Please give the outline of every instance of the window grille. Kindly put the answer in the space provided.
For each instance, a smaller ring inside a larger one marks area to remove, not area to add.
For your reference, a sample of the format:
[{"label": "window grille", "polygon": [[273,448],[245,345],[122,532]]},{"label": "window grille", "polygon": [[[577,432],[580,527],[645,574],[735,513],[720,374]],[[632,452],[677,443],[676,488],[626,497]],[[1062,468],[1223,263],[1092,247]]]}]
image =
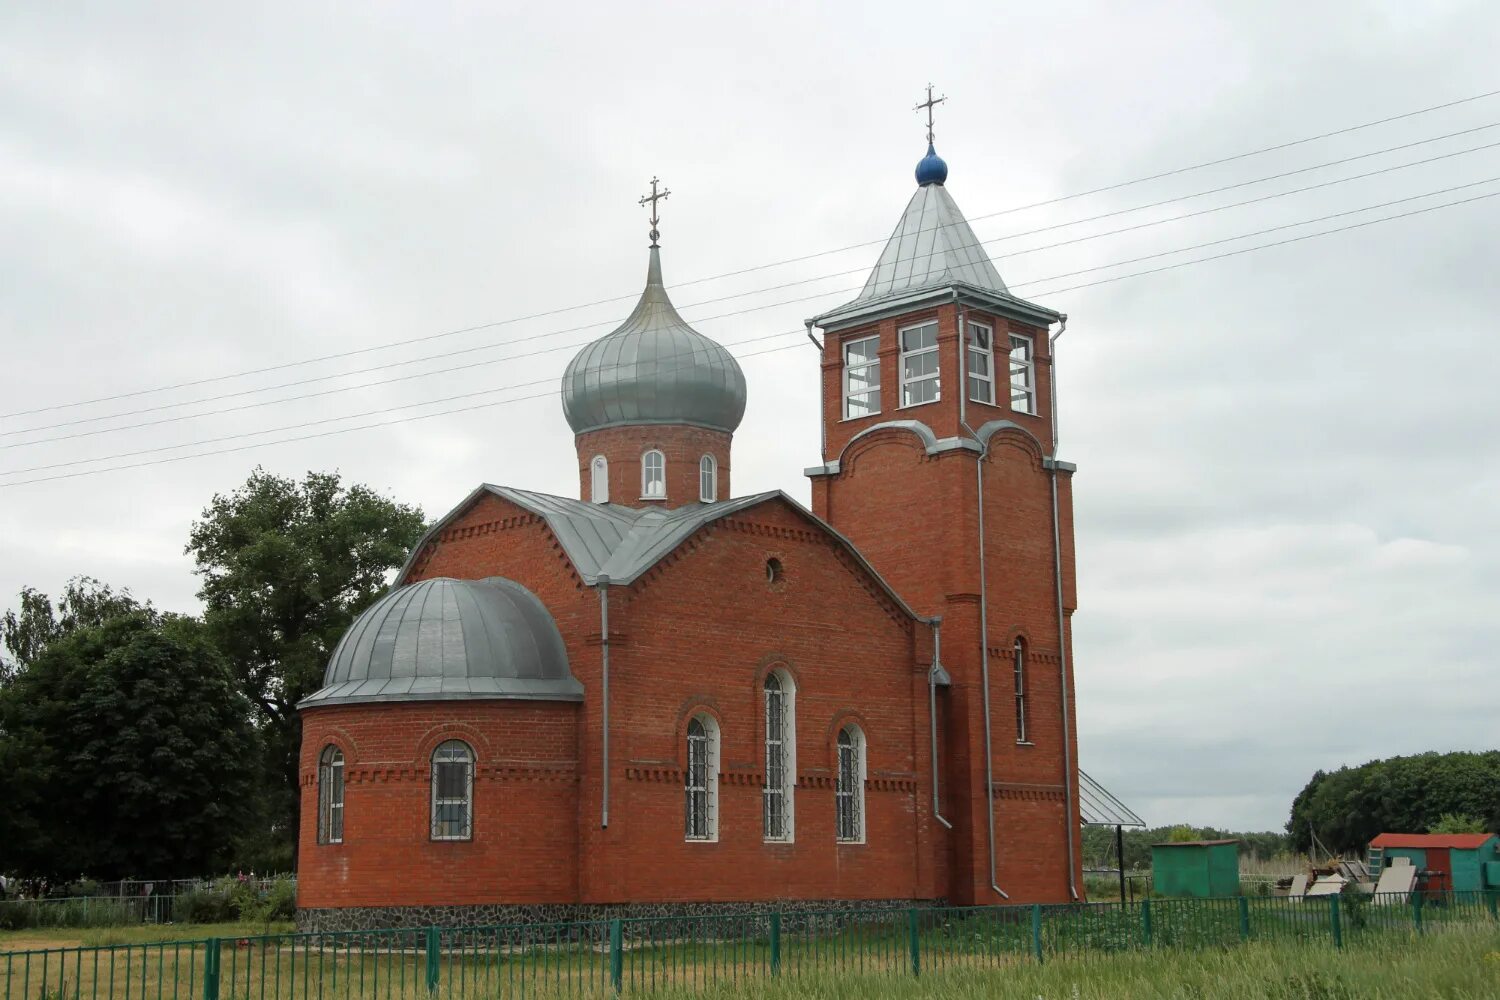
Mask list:
[{"label": "window grille", "polygon": [[689,721],[687,733],[687,767],[685,775],[685,835],[688,840],[714,840],[717,834],[717,727],[700,716]]},{"label": "window grille", "polygon": [[438,746],[432,755],[432,795],[431,836],[433,840],[469,840],[472,835],[473,778],[474,764],[473,752],[467,744],[460,741],[447,741]]},{"label": "window grille", "polygon": [[662,452],[656,450],[646,451],[642,457],[642,498],[651,499],[659,499],[666,497],[665,470],[665,459]]},{"label": "window grille", "polygon": [[851,725],[840,730],[837,740],[838,772],[836,787],[836,839],[842,842],[859,842],[863,841],[864,783],[865,766],[864,755],[864,741],[858,729]]},{"label": "window grille", "polygon": [[597,503],[605,503],[609,502],[608,462],[604,456],[600,455],[593,458],[591,465],[591,501]]},{"label": "window grille", "polygon": [[844,415],[846,419],[861,417],[879,413],[881,409],[880,378],[880,362],[878,354],[879,337],[875,336],[847,342],[843,345],[844,359]]},{"label": "window grille", "polygon": [[987,404],[995,403],[993,360],[993,331],[988,325],[967,322],[968,356],[967,374],[969,397],[972,401]]},{"label": "window grille", "polygon": [[763,807],[764,838],[773,841],[787,841],[791,839],[790,794],[792,761],[790,747],[794,737],[791,717],[790,684],[775,673],[767,676],[765,683],[765,779]]},{"label": "window grille", "polygon": [[717,464],[714,456],[705,454],[700,460],[700,501],[710,503],[716,501],[717,487]]},{"label": "window grille", "polygon": [[1035,394],[1033,340],[1027,336],[1011,334],[1009,338],[1010,349],[1009,362],[1011,393],[1011,408],[1018,413],[1036,414]]},{"label": "window grille", "polygon": [[1017,743],[1027,743],[1026,720],[1025,650],[1024,640],[1017,638],[1014,644],[1013,654],[1014,662],[1014,678]]},{"label": "window grille", "polygon": [[937,336],[938,329],[936,321],[900,331],[902,387],[902,407],[908,407],[936,401],[940,398],[939,363]]},{"label": "window grille", "polygon": [[345,786],[344,781],[344,754],[335,746],[329,745],[320,754],[318,780],[319,802],[318,825],[318,843],[323,844],[341,843],[343,839]]}]

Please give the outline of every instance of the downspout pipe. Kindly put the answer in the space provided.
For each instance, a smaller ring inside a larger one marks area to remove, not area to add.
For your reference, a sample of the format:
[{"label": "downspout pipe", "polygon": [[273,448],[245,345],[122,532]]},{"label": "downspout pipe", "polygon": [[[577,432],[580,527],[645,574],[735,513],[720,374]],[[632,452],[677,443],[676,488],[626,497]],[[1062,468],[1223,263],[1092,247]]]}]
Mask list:
[{"label": "downspout pipe", "polygon": [[932,775],[932,810],[934,818],[946,829],[952,829],[952,824],[942,816],[940,808],[937,722],[936,711],[936,688],[940,675],[946,679],[946,673],[940,663],[940,629],[942,620],[942,616],[935,616],[927,620],[933,635],[933,660],[928,674]]},{"label": "downspout pipe", "polygon": [[1065,818],[1068,865],[1068,880],[1071,897],[1075,900],[1080,898],[1076,881],[1074,841],[1076,830],[1073,814],[1073,765],[1071,747],[1068,649],[1065,620],[1058,492],[1058,415],[1056,381],[1056,343],[1067,329],[1067,315],[1061,313],[1059,329],[1049,336],[1049,386],[1052,432],[1051,509],[1053,536],[1054,572],[1060,671],[1060,698],[1062,717],[1062,741],[1064,760]]},{"label": "downspout pipe", "polygon": [[[983,463],[989,452],[989,441],[983,441],[976,465],[976,482],[978,538],[977,546],[979,577],[982,693],[988,862],[990,888],[1003,899],[1011,898],[997,883],[992,727],[987,608],[987,581],[985,555]],[[966,308],[959,302],[956,289],[952,300],[958,308],[958,331],[959,379],[958,391],[960,426],[977,441],[978,435],[967,422],[965,402],[967,394],[967,351]]]},{"label": "downspout pipe", "polygon": [[822,373],[821,361],[824,345],[818,341],[813,332],[814,324],[812,320],[806,320],[805,325],[807,338],[820,353],[820,366],[818,372],[818,380],[820,409],[818,422],[820,430],[820,461],[827,463],[827,429],[824,409],[826,402],[824,395],[824,377]]},{"label": "downspout pipe", "polygon": [[601,759],[602,771],[601,828],[607,828],[609,824],[610,772],[610,654],[608,589],[610,585],[610,577],[601,575],[596,582],[600,604],[601,638],[601,711],[602,743]]}]

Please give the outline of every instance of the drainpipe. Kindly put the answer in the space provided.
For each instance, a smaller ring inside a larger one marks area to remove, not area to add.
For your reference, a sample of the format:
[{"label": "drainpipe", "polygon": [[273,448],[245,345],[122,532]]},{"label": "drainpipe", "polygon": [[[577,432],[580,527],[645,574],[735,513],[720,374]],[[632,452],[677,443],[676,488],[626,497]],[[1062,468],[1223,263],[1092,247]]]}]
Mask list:
[{"label": "drainpipe", "polygon": [[607,828],[609,824],[610,761],[609,725],[610,645],[609,635],[608,592],[610,581],[608,576],[600,576],[596,583],[600,600],[602,681],[601,685],[602,751],[602,785],[601,828]]},{"label": "drainpipe", "polygon": [[1070,709],[1068,690],[1069,663],[1064,609],[1058,493],[1058,427],[1056,381],[1056,343],[1067,329],[1067,315],[1061,314],[1058,332],[1049,336],[1049,386],[1053,440],[1052,445],[1051,505],[1054,551],[1054,567],[1060,671],[1060,698],[1062,714],[1062,740],[1064,760],[1065,815],[1068,862],[1068,879],[1071,896],[1076,901],[1079,897],[1075,876],[1074,847],[1075,824],[1073,818],[1073,767],[1070,742],[1071,736],[1069,723]]},{"label": "drainpipe", "polygon": [[938,747],[935,693],[938,678],[943,669],[940,663],[940,629],[942,616],[934,616],[927,620],[932,629],[934,647],[932,664],[928,674],[932,772],[932,803],[933,817],[947,829],[952,829],[952,824],[941,815],[939,797],[939,780]]},{"label": "drainpipe", "polygon": [[807,339],[819,350],[820,362],[818,374],[820,410],[818,423],[820,428],[820,460],[826,464],[827,460],[826,452],[827,448],[826,443],[827,430],[825,409],[826,403],[824,396],[824,376],[822,375],[821,360],[824,345],[817,340],[813,333],[813,322],[808,319],[805,323]]},{"label": "drainpipe", "polygon": [[[981,441],[981,451],[976,465],[979,581],[980,601],[981,669],[987,815],[987,841],[990,888],[1003,899],[1009,899],[1008,894],[998,886],[996,861],[991,700],[988,646],[987,585],[985,557],[983,460],[988,456],[989,443]],[[978,441],[978,435],[968,424],[966,418],[967,373],[966,308],[959,304],[956,289],[952,298],[958,307],[958,391],[960,426]]]}]

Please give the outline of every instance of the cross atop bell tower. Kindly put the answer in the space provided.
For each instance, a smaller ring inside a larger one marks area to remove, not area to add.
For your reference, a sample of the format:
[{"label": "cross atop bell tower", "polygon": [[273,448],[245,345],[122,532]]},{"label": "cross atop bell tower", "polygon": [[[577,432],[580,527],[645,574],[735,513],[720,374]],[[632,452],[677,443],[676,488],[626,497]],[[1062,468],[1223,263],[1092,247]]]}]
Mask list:
[{"label": "cross atop bell tower", "polygon": [[934,133],[933,129],[934,123],[933,109],[938,104],[943,103],[948,99],[944,96],[933,98],[933,86],[930,82],[926,88],[927,100],[916,105],[913,110],[925,110],[927,119],[927,140],[931,146],[934,141]]},{"label": "cross atop bell tower", "polygon": [[659,179],[654,175],[651,181],[651,193],[640,198],[638,204],[644,206],[649,203],[651,215],[650,219],[651,229],[649,234],[651,239],[651,247],[659,247],[658,214],[658,202],[670,197],[670,190],[664,188],[658,193]]}]

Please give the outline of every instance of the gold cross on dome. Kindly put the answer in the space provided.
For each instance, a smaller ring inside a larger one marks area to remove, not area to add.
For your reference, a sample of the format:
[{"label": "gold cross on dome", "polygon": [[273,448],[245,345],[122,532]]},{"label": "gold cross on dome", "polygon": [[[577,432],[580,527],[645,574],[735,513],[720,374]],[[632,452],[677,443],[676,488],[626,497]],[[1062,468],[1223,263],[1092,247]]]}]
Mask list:
[{"label": "gold cross on dome", "polygon": [[642,196],[637,203],[645,207],[649,201],[651,214],[650,221],[651,226],[650,235],[652,247],[657,247],[659,238],[658,225],[659,221],[658,210],[658,201],[668,198],[671,193],[669,189],[663,189],[658,193],[659,178],[653,176],[651,183],[651,194]]},{"label": "gold cross on dome", "polygon": [[933,109],[936,105],[946,101],[946,96],[933,98],[933,86],[929,83],[926,88],[927,100],[915,106],[914,110],[926,110],[927,116],[927,138],[930,145],[934,139],[933,126],[934,122]]}]

